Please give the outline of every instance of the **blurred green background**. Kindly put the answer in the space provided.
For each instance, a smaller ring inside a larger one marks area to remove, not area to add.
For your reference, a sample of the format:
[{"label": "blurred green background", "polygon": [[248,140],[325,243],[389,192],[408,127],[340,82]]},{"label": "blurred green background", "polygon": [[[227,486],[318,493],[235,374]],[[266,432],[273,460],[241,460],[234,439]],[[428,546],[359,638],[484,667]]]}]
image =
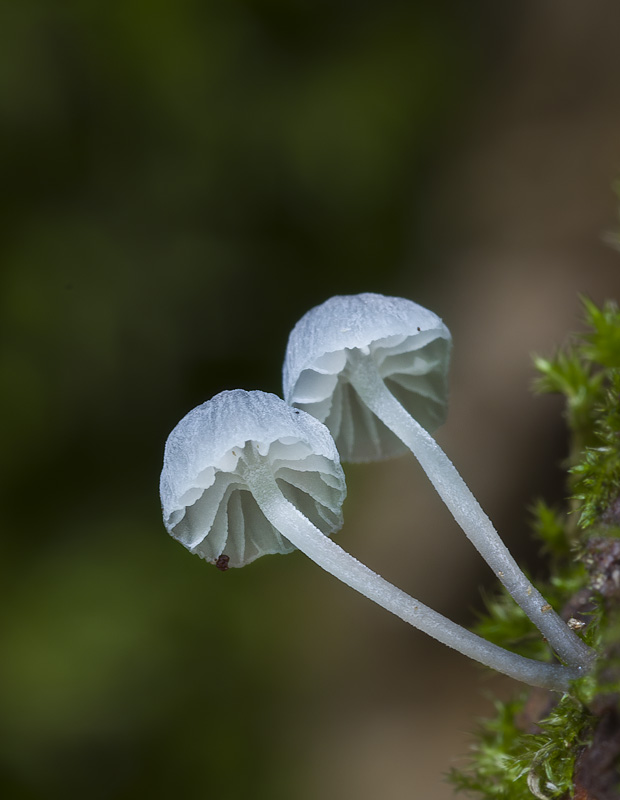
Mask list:
[{"label": "blurred green background", "polygon": [[[600,299],[618,294],[618,255],[600,239],[616,225],[612,183],[620,166],[619,14],[615,2],[497,4],[488,0],[364,1],[244,0],[4,1],[0,8],[1,323],[3,532],[0,541],[0,796],[18,799],[179,797],[236,799],[450,797],[440,775],[466,746],[461,734],[481,706],[478,672],[317,573],[299,554],[265,559],[247,569],[222,574],[185,552],[162,528],[157,491],[163,444],[170,429],[190,408],[226,387],[280,391],[280,368],[289,329],[305,311],[333,294],[372,291],[411,297],[443,315],[455,336],[454,410],[445,444],[477,485],[489,510],[535,571],[535,552],[526,542],[524,503],[536,492],[562,492],[552,468],[563,452],[558,407],[529,398],[530,351],[557,345],[578,316],[578,290]],[[350,487],[342,542],[392,579],[467,624],[486,575],[459,538],[455,568],[445,564],[446,543],[424,545],[409,535],[414,524],[427,534],[450,524],[409,461],[347,470]],[[413,496],[422,516],[412,517]]]}]

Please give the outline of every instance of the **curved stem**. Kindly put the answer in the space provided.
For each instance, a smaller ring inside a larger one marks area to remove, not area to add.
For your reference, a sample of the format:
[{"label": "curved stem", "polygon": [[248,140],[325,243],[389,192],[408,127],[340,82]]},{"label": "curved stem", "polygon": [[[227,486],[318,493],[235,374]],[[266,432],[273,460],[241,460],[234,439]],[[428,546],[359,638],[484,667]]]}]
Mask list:
[{"label": "curved stem", "polygon": [[452,463],[430,434],[408,413],[387,388],[369,358],[361,354],[350,361],[348,379],[362,400],[411,450],[459,525],[521,608],[538,628],[561,659],[571,666],[589,667],[596,655],[563,621],[521,571],[492,524]]},{"label": "curved stem", "polygon": [[282,494],[270,470],[261,466],[257,461],[245,472],[245,477],[256,501],[268,520],[292,543],[326,571],[406,622],[465,655],[508,676],[528,684],[561,692],[567,690],[569,682],[583,675],[583,670],[538,662],[507,651],[470,632],[414,599],[382,578],[345,551],[317,528],[292,504]]}]

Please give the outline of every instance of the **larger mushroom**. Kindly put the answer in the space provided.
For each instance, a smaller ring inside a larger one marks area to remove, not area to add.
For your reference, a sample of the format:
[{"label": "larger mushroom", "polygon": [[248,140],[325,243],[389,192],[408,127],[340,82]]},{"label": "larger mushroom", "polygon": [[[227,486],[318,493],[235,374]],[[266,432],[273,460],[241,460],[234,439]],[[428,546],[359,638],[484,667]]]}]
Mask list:
[{"label": "larger mushroom", "polygon": [[314,415],[331,430],[343,460],[359,461],[396,455],[406,447],[413,452],[457,522],[512,596],[543,634],[557,654],[569,665],[583,667],[592,664],[594,654],[557,614],[521,571],[492,524],[452,463],[430,434],[444,421],[447,408],[447,377],[451,344],[450,332],[437,315],[409,300],[367,293],[351,296],[336,296],[309,311],[295,326],[289,337],[283,371],[284,396],[287,403]]},{"label": "larger mushroom", "polygon": [[286,553],[297,547],[321,567],[395,615],[465,655],[527,684],[563,691],[582,671],[527,659],[507,651],[467,631],[396,588],[340,548],[329,536],[342,524],[341,508],[346,492],[345,479],[334,442],[327,428],[309,414],[292,408],[275,395],[237,390],[224,392],[189,412],[175,427],[166,443],[160,488],[164,522],[169,533],[193,552],[214,563],[226,554],[229,567],[240,567],[267,553]]}]

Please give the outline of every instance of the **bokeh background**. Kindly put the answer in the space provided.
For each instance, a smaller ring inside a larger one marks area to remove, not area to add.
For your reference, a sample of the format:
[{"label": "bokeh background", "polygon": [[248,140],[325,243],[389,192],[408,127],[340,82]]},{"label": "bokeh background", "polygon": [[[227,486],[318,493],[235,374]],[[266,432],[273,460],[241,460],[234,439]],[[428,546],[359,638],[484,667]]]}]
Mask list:
[{"label": "bokeh background", "polygon": [[[2,527],[0,542],[0,796],[14,800],[176,798],[231,800],[451,798],[441,774],[464,757],[476,716],[491,710],[487,693],[515,688],[415,632],[330,579],[299,554],[266,558],[243,570],[220,574],[169,539],[161,524],[157,488],[164,438],[183,413],[222,389],[240,387],[279,392],[281,363],[289,329],[304,312],[333,294],[369,291],[411,297],[442,315],[455,340],[450,419],[439,437],[517,555],[536,575],[545,572],[527,528],[527,506],[537,495],[561,501],[565,438],[558,402],[531,396],[531,352],[550,353],[580,321],[579,292],[599,301],[619,296],[620,256],[608,240],[617,226],[613,184],[620,172],[620,7],[615,1],[365,0],[105,0],[4,0],[0,10],[1,321]],[[394,582],[464,624],[472,624],[491,577],[428,487],[412,458],[347,469],[349,491],[340,543]]]}]

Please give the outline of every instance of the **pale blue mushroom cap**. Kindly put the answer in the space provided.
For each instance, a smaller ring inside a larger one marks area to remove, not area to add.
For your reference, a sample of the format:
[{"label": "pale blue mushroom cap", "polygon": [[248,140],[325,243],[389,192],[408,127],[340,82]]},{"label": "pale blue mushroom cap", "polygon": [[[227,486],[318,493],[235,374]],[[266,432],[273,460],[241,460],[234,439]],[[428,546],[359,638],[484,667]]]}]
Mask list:
[{"label": "pale blue mushroom cap", "polygon": [[346,367],[353,351],[358,350],[371,358],[387,387],[408,412],[431,434],[446,420],[448,395],[448,374],[451,346],[450,331],[436,314],[410,300],[369,293],[355,295],[333,297],[306,313],[295,326],[289,337],[283,370],[283,389],[286,402],[313,415],[330,429],[343,461],[366,461],[391,457],[406,452],[406,447],[365,405],[347,380]]},{"label": "pale blue mushroom cap", "polygon": [[232,390],[223,392],[189,412],[175,427],[166,441],[160,488],[164,524],[169,533],[191,551],[214,563],[222,554],[228,555],[230,568],[244,566],[264,554],[292,552],[295,548],[266,518],[254,499],[243,477],[244,448],[250,444],[272,472],[282,493],[325,534],[331,534],[342,527],[341,507],[346,495],[346,484],[335,443],[327,428],[312,416],[291,407],[275,395],[257,391]]}]

